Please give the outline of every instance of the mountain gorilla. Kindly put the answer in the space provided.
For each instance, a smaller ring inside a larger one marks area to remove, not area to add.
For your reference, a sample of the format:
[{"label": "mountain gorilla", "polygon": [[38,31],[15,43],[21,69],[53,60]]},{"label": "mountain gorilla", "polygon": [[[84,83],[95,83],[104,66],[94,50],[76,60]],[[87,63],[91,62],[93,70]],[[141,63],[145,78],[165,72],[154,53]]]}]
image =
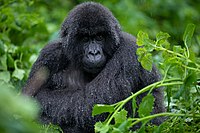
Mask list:
[{"label": "mountain gorilla", "polygon": [[[63,23],[61,28],[60,39],[47,45],[41,52],[40,55],[34,64],[27,82],[23,89],[23,93],[34,97],[38,100],[42,107],[41,116],[41,122],[57,124],[67,133],[87,133],[94,132],[94,126],[95,122],[106,119],[105,115],[101,115],[93,117],[91,114],[93,105],[98,103],[105,104],[112,104],[124,99],[146,86],[159,80],[159,74],[155,68],[150,72],[143,69],[137,59],[136,53],[137,47],[134,37],[127,33],[121,31],[119,23],[109,10],[98,3],[88,2],[76,6],[71,12]],[[162,89],[157,89],[152,91],[155,98],[154,109],[152,113],[164,112],[163,98]],[[153,120],[153,123],[159,124],[163,121],[160,118]],[[139,103],[145,94],[138,97],[137,102]],[[130,112],[132,111],[132,107],[127,105],[126,109]]]}]

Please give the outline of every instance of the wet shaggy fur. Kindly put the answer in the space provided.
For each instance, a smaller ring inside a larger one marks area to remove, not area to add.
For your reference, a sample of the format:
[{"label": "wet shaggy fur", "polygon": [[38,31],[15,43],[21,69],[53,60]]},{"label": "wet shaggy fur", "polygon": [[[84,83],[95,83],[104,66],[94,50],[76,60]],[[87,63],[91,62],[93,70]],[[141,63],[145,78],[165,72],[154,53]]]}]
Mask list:
[{"label": "wet shaggy fur", "polygon": [[[106,119],[105,115],[101,115],[93,117],[91,114],[93,105],[98,103],[105,104],[112,104],[124,99],[146,86],[159,80],[159,74],[154,66],[152,72],[150,72],[143,69],[137,59],[136,53],[137,47],[135,39],[132,35],[121,31],[119,23],[108,9],[99,4],[91,2],[87,2],[79,5],[74,8],[62,24],[60,37],[57,41],[49,43],[47,46],[43,48],[38,58],[34,64],[26,84],[23,90],[24,94],[32,96],[40,102],[41,106],[41,121],[45,123],[51,123],[59,125],[66,133],[94,133],[94,126],[95,122]],[[79,41],[78,34],[86,33],[89,35],[95,36],[98,32],[102,32],[106,34],[105,39],[105,43],[103,47],[104,54],[106,55],[106,63],[104,67],[101,71],[95,74],[92,74],[85,72],[81,63],[81,59],[83,48]],[[162,89],[157,89],[152,91],[155,98],[153,113],[164,112],[163,98]],[[163,120],[162,117],[151,121],[156,124],[160,124]],[[140,95],[137,99],[138,104],[144,95]],[[130,113],[132,110],[131,106],[126,106],[126,108]]]}]

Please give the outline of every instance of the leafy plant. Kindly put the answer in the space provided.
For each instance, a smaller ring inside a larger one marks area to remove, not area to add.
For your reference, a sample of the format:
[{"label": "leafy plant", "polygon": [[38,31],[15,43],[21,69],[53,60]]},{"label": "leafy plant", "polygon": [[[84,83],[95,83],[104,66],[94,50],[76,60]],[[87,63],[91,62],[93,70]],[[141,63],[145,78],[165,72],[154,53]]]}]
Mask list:
[{"label": "leafy plant", "polygon": [[38,113],[38,105],[34,101],[27,97],[23,96],[17,96],[15,92],[11,91],[13,90],[13,86],[7,83],[0,81],[1,90],[0,97],[0,106],[1,110],[0,111],[0,132],[7,133],[27,133],[27,132],[31,133],[35,133],[40,131],[39,125],[35,122],[32,121],[36,120]]},{"label": "leafy plant", "polygon": [[21,87],[20,83],[23,83],[23,80],[27,78],[30,67],[35,59],[38,52],[38,48],[37,44],[40,44],[46,37],[47,31],[45,26],[43,22],[43,19],[38,16],[30,6],[33,5],[33,1],[24,0],[2,0],[0,3],[0,13],[1,11],[0,18],[0,80],[1,80],[7,83],[11,83],[15,86],[19,88]]},{"label": "leafy plant", "polygon": [[[186,29],[183,37],[184,47],[182,47],[179,45],[170,45],[167,39],[171,36],[169,34],[161,32],[156,35],[156,40],[151,40],[148,36],[148,34],[143,32],[139,32],[137,38],[137,43],[140,47],[137,51],[138,59],[141,63],[144,68],[151,71],[153,59],[152,52],[156,52],[162,56],[159,60],[159,66],[164,76],[162,80],[152,84],[131,95],[131,96],[119,102],[112,105],[95,105],[93,109],[92,115],[94,116],[100,114],[104,112],[109,112],[110,115],[108,117],[104,122],[97,122],[95,125],[95,132],[105,133],[110,132],[114,133],[131,132],[130,128],[140,122],[142,122],[142,126],[136,131],[141,132],[149,131],[160,132],[170,132],[168,125],[172,122],[177,124],[178,120],[180,125],[188,125],[187,119],[189,119],[191,123],[199,122],[198,119],[200,118],[199,111],[199,85],[197,84],[200,77],[200,65],[199,58],[190,50],[191,42],[195,27],[194,24],[189,24]],[[151,111],[152,113],[154,98],[151,93],[151,90],[160,87],[166,87],[166,93],[168,109],[168,112],[150,115]],[[139,118],[134,118],[127,116],[127,111],[123,108],[126,103],[132,100],[132,105],[135,113],[136,103],[136,97],[141,94],[148,91],[150,92],[142,99],[137,111],[139,115]],[[159,126],[144,126],[149,124],[148,122],[152,119],[161,116],[175,116],[168,119],[168,120]],[[171,99],[175,99],[182,102],[177,102],[176,104],[184,103],[179,109],[178,105],[176,108],[170,106],[173,104]],[[180,126],[183,128],[174,128],[175,131],[180,131],[184,129],[184,126]],[[191,131],[195,131],[200,130],[197,128],[190,128]],[[114,120],[114,124],[110,122]],[[172,128],[175,125],[171,125]]]}]

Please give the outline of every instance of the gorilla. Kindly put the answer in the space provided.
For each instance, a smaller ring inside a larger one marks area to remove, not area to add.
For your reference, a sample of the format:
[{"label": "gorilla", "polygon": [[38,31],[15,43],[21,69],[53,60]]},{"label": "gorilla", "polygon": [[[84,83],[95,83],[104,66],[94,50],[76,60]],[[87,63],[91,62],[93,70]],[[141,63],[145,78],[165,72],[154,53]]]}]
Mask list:
[{"label": "gorilla", "polygon": [[[112,104],[124,99],[146,86],[159,80],[160,76],[156,68],[154,66],[151,72],[142,68],[141,64],[138,62],[136,52],[137,49],[136,40],[132,35],[122,31],[118,22],[109,10],[100,4],[92,2],[85,2],[75,7],[69,14],[62,24],[60,32],[60,38],[44,47],[35,63],[33,65],[27,82],[22,91],[23,94],[31,96],[38,100],[41,105],[41,116],[40,118],[43,123],[52,123],[60,126],[65,133],[94,133],[94,122],[105,120],[106,116],[105,114],[92,117],[92,109],[95,104]],[[163,101],[163,93],[162,89],[156,89],[152,92],[155,99],[153,113],[165,112]],[[152,121],[152,123],[157,124],[162,123],[163,119],[157,118]],[[137,97],[138,105],[145,94]],[[132,112],[131,104],[125,107],[130,112]]]}]

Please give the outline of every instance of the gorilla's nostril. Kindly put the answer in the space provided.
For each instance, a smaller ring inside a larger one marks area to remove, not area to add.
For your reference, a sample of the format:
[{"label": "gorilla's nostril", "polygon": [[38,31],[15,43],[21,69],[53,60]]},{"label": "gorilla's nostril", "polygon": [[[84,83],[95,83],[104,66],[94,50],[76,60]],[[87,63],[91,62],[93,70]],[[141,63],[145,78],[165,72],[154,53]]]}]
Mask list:
[{"label": "gorilla's nostril", "polygon": [[89,51],[88,54],[93,56],[100,55],[100,51],[96,50],[92,51]]}]

